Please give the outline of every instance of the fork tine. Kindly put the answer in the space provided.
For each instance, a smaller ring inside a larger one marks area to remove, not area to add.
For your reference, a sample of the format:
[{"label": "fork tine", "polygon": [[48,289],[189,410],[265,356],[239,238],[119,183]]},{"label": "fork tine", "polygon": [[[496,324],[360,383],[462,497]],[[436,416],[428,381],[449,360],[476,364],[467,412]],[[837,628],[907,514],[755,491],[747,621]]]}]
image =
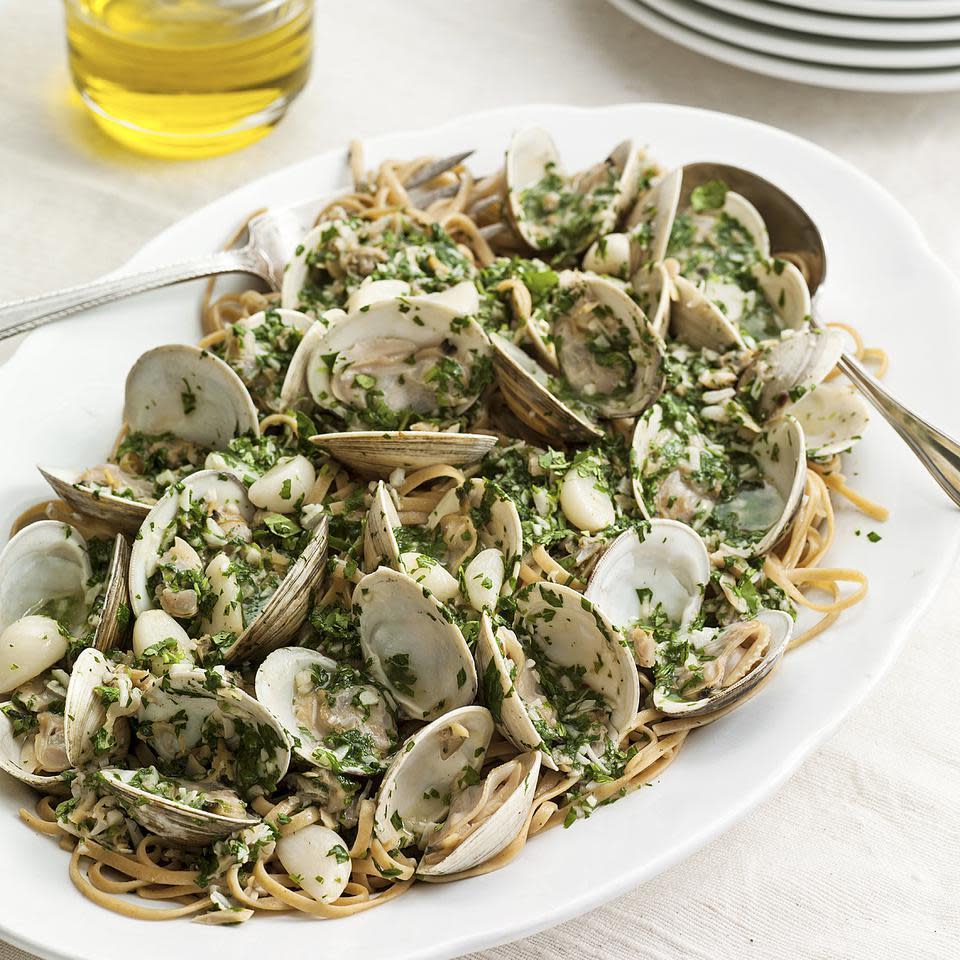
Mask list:
[{"label": "fork tine", "polygon": [[415,190],[409,191],[408,195],[416,207],[424,209],[437,200],[449,198],[455,196],[460,188],[460,184],[451,184],[446,186],[437,188],[430,190]]},{"label": "fork tine", "polygon": [[472,149],[467,151],[436,160],[420,169],[403,184],[407,190],[423,185],[442,173],[455,167],[468,157],[475,151]]}]

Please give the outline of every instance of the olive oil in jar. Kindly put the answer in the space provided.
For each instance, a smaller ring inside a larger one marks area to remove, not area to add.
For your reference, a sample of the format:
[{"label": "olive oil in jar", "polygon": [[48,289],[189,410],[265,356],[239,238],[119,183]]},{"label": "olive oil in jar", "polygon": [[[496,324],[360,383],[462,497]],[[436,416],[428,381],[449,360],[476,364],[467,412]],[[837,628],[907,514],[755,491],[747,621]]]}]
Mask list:
[{"label": "olive oil in jar", "polygon": [[191,158],[215,155],[246,146],[268,133],[306,82],[310,70],[312,0],[66,0],[69,60],[74,84],[94,119],[109,135],[129,147],[154,156]]}]

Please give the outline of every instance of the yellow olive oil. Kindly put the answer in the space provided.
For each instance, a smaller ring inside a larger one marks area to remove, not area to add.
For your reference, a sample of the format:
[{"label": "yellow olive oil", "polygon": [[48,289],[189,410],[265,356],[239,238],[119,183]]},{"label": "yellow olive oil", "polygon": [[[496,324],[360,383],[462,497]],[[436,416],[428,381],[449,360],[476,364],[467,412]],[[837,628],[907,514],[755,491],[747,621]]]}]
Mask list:
[{"label": "yellow olive oil", "polygon": [[105,132],[129,147],[154,156],[192,158],[215,155],[245,146],[267,134],[306,82],[310,70],[312,0],[66,0],[67,34],[71,75],[85,105]]}]

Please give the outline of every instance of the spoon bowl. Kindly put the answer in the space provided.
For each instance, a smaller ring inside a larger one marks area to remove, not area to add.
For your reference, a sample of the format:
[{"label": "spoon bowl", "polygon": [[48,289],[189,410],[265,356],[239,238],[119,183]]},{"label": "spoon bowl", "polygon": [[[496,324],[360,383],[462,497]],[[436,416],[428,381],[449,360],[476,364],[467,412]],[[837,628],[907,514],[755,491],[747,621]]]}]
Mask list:
[{"label": "spoon bowl", "polygon": [[722,180],[728,188],[742,195],[756,207],[767,227],[772,251],[776,257],[792,262],[802,273],[812,296],[824,281],[826,274],[826,253],[823,241],[815,222],[797,202],[783,190],[764,178],[745,169],[731,165],[709,162],[700,162],[684,165],[679,206],[684,207],[696,187],[713,180]]}]

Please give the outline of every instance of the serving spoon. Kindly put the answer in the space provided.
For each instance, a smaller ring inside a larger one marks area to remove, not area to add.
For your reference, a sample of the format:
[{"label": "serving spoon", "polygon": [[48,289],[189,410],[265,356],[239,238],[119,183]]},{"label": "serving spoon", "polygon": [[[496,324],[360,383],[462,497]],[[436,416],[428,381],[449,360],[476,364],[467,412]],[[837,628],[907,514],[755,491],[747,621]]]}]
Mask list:
[{"label": "serving spoon", "polygon": [[[186,262],[173,264],[115,278],[105,278],[46,294],[34,296],[0,305],[0,341],[79,312],[147,291],[182,282],[215,275],[231,273],[251,274],[268,283],[272,290],[280,290],[285,265],[292,257],[296,246],[314,224],[320,211],[336,197],[332,195],[288,207],[270,210],[252,219],[248,225],[248,242],[240,248],[222,251]],[[404,182],[404,186],[415,206],[425,206],[437,199],[455,194],[457,186],[427,189],[425,185],[442,173],[455,167],[472,154],[470,150],[439,159],[423,166]]]},{"label": "serving spoon", "polygon": [[[728,188],[747,198],[757,208],[767,227],[774,256],[794,263],[804,276],[812,296],[825,280],[827,261],[823,241],[813,220],[792,197],[759,175],[735,166],[717,163],[702,162],[684,165],[680,203],[682,208],[695,187],[712,180],[722,180]],[[843,352],[838,363],[839,368],[902,438],[953,502],[960,507],[960,443],[914,413],[896,399],[849,353]],[[810,321],[814,328],[823,329],[823,323],[813,316]]]}]

